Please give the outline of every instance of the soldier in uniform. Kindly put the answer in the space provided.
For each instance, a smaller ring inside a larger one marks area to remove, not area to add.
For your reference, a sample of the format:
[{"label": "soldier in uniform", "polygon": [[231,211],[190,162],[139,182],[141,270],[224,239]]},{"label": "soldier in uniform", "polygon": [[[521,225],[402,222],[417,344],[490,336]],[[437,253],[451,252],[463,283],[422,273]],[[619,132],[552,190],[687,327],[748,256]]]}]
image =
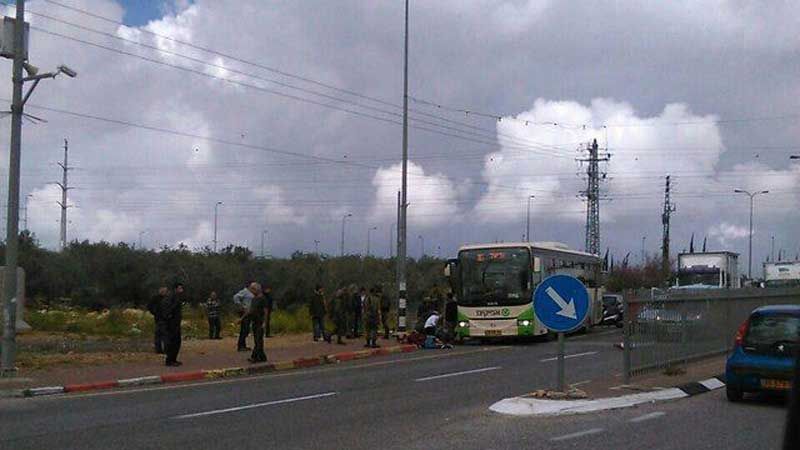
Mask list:
[{"label": "soldier in uniform", "polygon": [[380,306],[381,320],[382,326],[384,330],[384,339],[389,339],[390,335],[389,320],[391,305],[392,302],[390,296],[386,295],[382,293],[380,296]]},{"label": "soldier in uniform", "polygon": [[[347,333],[347,320],[348,310],[351,304],[351,298],[348,291],[344,288],[340,288],[336,292],[329,309],[330,317],[335,327],[334,333],[337,337],[337,344],[344,345],[343,338]],[[330,343],[331,341],[331,335],[326,335],[326,341]]]},{"label": "soldier in uniform", "polygon": [[378,348],[377,339],[378,328],[380,321],[380,299],[381,295],[380,288],[376,286],[371,289],[370,295],[367,295],[364,302],[364,311],[366,342],[365,347]]},{"label": "soldier in uniform", "polygon": [[204,306],[206,310],[209,327],[209,339],[221,339],[220,334],[221,330],[220,309],[220,303],[216,291],[212,291]]},{"label": "soldier in uniform", "polygon": [[309,310],[312,321],[313,335],[314,342],[318,342],[323,337],[324,331],[325,302],[324,295],[324,291],[322,286],[318,284],[316,286],[309,305]]}]

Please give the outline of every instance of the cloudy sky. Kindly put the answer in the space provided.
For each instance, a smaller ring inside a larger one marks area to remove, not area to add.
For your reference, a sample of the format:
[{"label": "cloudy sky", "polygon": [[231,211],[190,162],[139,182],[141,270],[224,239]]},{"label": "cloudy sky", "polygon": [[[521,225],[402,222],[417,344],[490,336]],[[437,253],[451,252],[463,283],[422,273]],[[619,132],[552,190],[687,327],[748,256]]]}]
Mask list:
[{"label": "cloudy sky", "polygon": [[[674,188],[673,250],[685,249],[693,232],[698,243],[707,235],[710,248],[746,252],[748,199],[732,189],[771,190],[756,200],[755,262],[769,254],[771,237],[792,256],[799,250],[800,164],[790,163],[789,154],[800,154],[800,38],[796,26],[800,3],[791,1],[763,3],[728,0],[662,2],[509,0],[412,0],[410,30],[409,255],[419,256],[423,237],[427,254],[452,255],[460,244],[523,238],[528,197],[532,194],[532,238],[583,247],[584,205],[576,195],[584,186],[581,146],[594,138],[613,155],[603,168],[602,247],[637,261],[644,235],[647,252],[655,254],[660,246],[664,175],[671,174]],[[403,0],[172,0],[33,0],[28,3],[31,63],[47,71],[64,62],[79,73],[78,78],[43,81],[26,110],[47,122],[23,125],[22,193],[29,198],[28,226],[47,247],[57,247],[60,191],[56,185],[64,138],[70,141],[69,239],[139,242],[149,247],[183,242],[194,248],[212,244],[214,203],[223,202],[219,209],[219,245],[246,244],[258,254],[264,229],[269,253],[282,256],[298,250],[338,252],[343,215],[348,214],[345,246],[348,253],[364,253],[370,228],[373,253],[388,255],[400,177],[403,25]],[[7,147],[0,147],[3,199],[6,195]],[[2,99],[10,99],[10,83],[2,84]],[[8,125],[0,128],[0,142],[8,142]],[[0,72],[10,75],[10,61],[2,60]]]}]

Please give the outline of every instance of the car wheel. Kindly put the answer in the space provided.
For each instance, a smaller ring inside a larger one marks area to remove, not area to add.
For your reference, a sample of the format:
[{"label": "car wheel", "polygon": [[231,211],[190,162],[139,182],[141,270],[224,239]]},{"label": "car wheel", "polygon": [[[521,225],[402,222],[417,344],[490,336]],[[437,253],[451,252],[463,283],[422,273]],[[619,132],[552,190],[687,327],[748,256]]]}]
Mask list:
[{"label": "car wheel", "polygon": [[623,328],[623,324],[624,325],[622,321],[619,321],[615,323],[616,328]]},{"label": "car wheel", "polygon": [[727,385],[726,390],[726,395],[728,400],[732,402],[739,402],[743,400],[743,392],[739,389]]}]

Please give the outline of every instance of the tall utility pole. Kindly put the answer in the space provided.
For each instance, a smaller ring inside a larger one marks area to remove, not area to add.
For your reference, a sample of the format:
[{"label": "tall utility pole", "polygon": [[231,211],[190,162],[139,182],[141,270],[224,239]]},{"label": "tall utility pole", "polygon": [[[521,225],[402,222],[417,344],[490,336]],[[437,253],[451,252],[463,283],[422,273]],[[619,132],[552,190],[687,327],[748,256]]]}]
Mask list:
[{"label": "tall utility pole", "polygon": [[643,236],[642,239],[641,258],[643,268],[646,264],[646,249],[645,244],[646,246],[646,236]]},{"label": "tall utility pole", "polygon": [[218,240],[217,242],[218,224],[218,207],[224,203],[221,201],[217,201],[214,206],[214,217],[213,240],[213,252],[216,253],[217,251],[217,246]]},{"label": "tall utility pole", "polygon": [[[14,376],[16,372],[15,362],[16,350],[16,323],[18,251],[19,205],[22,118],[24,113],[24,105],[31,96],[41,79],[54,78],[62,73],[72,78],[78,76],[75,71],[63,65],[59,66],[55,72],[38,73],[38,69],[26,62],[28,54],[27,47],[27,33],[25,21],[25,0],[16,0],[16,12],[13,33],[13,55],[4,54],[0,56],[13,59],[12,74],[12,85],[11,124],[9,158],[9,185],[8,194],[4,283],[3,287],[5,304],[2,353],[0,357],[0,376]],[[33,84],[23,96],[23,84],[31,80]],[[23,69],[29,74],[23,78]]]},{"label": "tall utility pole", "polygon": [[261,235],[261,242],[260,249],[261,259],[265,258],[265,237],[267,233],[267,230],[262,230]]},{"label": "tall utility pole", "polygon": [[579,161],[588,163],[587,174],[587,190],[580,193],[586,199],[587,207],[585,233],[585,251],[592,254],[599,255],[600,251],[600,218],[599,214],[600,192],[600,178],[606,174],[601,174],[599,168],[599,163],[609,161],[611,156],[606,149],[601,156],[596,138],[591,143],[587,144],[586,150],[589,154],[588,158],[579,159]]},{"label": "tall utility pole", "polygon": [[376,230],[378,229],[377,225],[372,227],[368,228],[367,234],[366,257],[370,256],[370,254],[371,232]]},{"label": "tall utility pole", "polygon": [[662,233],[662,272],[665,276],[665,280],[668,284],[669,275],[671,271],[670,262],[670,222],[671,214],[676,211],[676,207],[671,201],[671,178],[667,174],[665,184],[665,194],[662,215],[662,224],[663,228]]},{"label": "tall utility pole", "polygon": [[345,255],[345,228],[346,220],[348,217],[352,217],[352,213],[348,213],[344,215],[343,214],[342,220],[341,231],[340,252],[340,256],[344,257]]},{"label": "tall utility pole", "polygon": [[73,168],[68,165],[68,140],[64,138],[64,161],[57,164],[62,168],[62,181],[59,183],[55,183],[61,188],[62,194],[62,198],[60,202],[56,202],[61,206],[60,233],[60,247],[62,251],[67,247],[67,210],[69,207],[67,200],[67,192],[71,189],[68,185],[68,172]]},{"label": "tall utility pole", "polygon": [[143,249],[143,239],[142,239],[144,234],[147,233],[147,230],[144,230],[139,232],[138,248],[141,249]]},{"label": "tall utility pole", "polygon": [[748,257],[748,278],[752,280],[752,248],[753,224],[754,198],[758,195],[766,194],[770,192],[767,190],[752,192],[740,189],[735,189],[733,193],[740,193],[749,196],[750,202],[749,230]]},{"label": "tall utility pole", "polygon": [[406,274],[407,240],[407,176],[408,154],[408,62],[409,40],[409,0],[405,0],[404,43],[404,66],[403,89],[402,154],[401,198],[400,209],[400,219],[398,223],[398,268],[397,272],[398,292],[398,332],[403,334],[406,330],[406,317],[407,297]]},{"label": "tall utility pole", "polygon": [[526,242],[531,242],[531,238],[530,237],[531,233],[530,228],[530,218],[531,204],[531,200],[535,198],[535,196],[533,195],[529,195],[527,199],[527,213],[526,228],[526,232],[525,236],[526,238]]},{"label": "tall utility pole", "polygon": [[320,241],[318,240],[314,240],[315,250],[315,254],[318,255],[319,255],[319,247]]},{"label": "tall utility pole", "polygon": [[775,237],[771,235],[770,259],[770,260],[774,262],[775,260],[775,256],[774,252],[775,248]]}]

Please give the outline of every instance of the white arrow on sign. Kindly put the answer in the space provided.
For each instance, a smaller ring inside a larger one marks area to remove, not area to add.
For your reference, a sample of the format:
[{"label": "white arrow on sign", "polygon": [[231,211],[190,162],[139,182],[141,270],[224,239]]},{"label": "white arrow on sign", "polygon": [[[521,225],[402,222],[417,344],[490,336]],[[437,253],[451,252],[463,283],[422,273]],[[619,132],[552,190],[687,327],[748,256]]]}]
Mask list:
[{"label": "white arrow on sign", "polygon": [[550,298],[562,309],[555,314],[576,320],[577,318],[575,307],[572,299],[567,303],[552,287],[548,287],[545,291]]}]

